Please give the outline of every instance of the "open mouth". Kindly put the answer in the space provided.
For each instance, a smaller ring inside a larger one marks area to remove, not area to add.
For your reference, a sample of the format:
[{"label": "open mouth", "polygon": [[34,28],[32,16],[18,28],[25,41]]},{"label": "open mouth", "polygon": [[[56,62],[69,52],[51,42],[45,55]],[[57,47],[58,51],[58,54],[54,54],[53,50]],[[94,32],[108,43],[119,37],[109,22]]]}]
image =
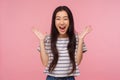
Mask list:
[{"label": "open mouth", "polygon": [[64,32],[66,27],[65,26],[61,26],[59,27],[60,31]]}]

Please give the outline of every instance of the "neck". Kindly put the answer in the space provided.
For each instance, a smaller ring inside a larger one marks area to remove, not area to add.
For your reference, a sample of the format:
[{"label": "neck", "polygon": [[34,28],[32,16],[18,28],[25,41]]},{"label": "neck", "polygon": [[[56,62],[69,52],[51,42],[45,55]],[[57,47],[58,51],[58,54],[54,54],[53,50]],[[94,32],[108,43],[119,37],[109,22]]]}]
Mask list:
[{"label": "neck", "polygon": [[69,36],[66,34],[61,34],[57,37],[61,38],[65,38]]}]

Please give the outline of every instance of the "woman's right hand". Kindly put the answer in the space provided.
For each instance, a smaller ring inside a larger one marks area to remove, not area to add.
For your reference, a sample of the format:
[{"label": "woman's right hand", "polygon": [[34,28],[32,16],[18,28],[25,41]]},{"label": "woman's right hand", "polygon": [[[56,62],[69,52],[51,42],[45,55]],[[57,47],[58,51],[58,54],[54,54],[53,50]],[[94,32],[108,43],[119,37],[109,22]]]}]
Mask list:
[{"label": "woman's right hand", "polygon": [[91,25],[87,25],[89,26],[86,26],[84,30],[79,34],[79,39],[84,39],[86,35],[92,31],[92,29]]},{"label": "woman's right hand", "polygon": [[44,34],[41,33],[37,28],[33,27],[32,30],[33,32],[37,37],[40,41],[43,41],[46,35],[46,33]]}]

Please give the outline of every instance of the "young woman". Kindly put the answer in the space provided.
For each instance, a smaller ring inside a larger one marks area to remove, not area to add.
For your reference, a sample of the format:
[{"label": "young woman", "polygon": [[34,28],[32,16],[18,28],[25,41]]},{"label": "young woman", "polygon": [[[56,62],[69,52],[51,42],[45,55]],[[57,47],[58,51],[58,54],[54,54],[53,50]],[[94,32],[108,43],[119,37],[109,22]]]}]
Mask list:
[{"label": "young woman", "polygon": [[80,73],[78,67],[82,59],[83,53],[87,50],[85,45],[84,43],[84,39],[86,35],[87,34],[91,31],[91,27],[89,26],[85,27],[85,29],[80,33],[75,33],[74,26],[74,22],[72,13],[68,7],[66,6],[58,6],[53,13],[52,20],[51,28],[51,32],[48,36],[48,34],[43,34],[38,30],[35,28],[34,27],[33,31],[40,41],[40,45],[38,49],[40,53],[41,60],[43,64],[46,68],[44,72],[48,75],[46,79],[47,80],[75,80],[75,78],[74,77],[79,75]]}]

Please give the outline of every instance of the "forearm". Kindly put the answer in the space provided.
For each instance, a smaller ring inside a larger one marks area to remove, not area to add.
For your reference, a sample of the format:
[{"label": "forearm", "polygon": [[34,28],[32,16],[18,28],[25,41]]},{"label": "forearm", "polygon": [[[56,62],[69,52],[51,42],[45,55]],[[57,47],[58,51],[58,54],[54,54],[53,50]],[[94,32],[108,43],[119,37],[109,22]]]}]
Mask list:
[{"label": "forearm", "polygon": [[40,43],[40,57],[43,65],[46,66],[47,66],[48,62],[48,56],[45,50],[44,41],[45,40],[41,40]]},{"label": "forearm", "polygon": [[83,39],[79,39],[77,52],[76,55],[77,66],[78,65],[79,65],[82,59],[83,54],[81,53],[83,53],[82,48],[83,43]]}]

